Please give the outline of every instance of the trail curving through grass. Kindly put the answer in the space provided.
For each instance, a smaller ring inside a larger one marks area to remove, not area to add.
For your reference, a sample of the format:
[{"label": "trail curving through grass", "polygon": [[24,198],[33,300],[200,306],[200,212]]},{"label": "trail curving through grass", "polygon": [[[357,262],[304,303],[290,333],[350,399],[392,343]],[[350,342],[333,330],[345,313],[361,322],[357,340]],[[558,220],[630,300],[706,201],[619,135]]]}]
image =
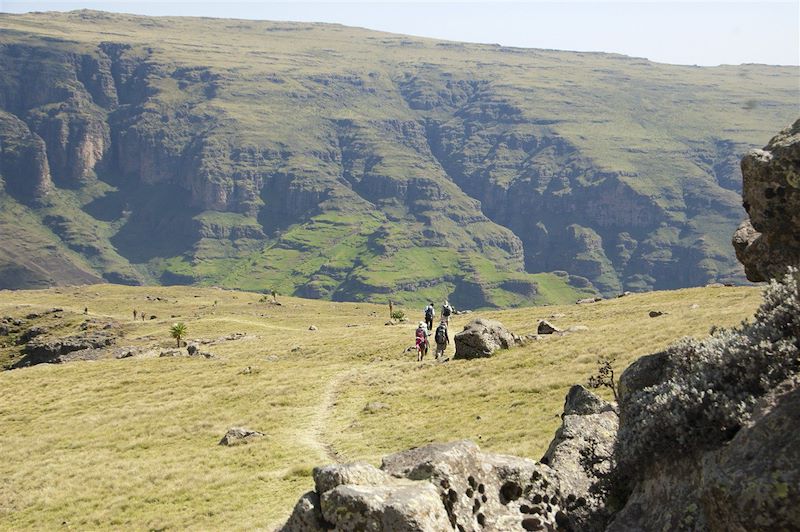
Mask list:
[{"label": "trail curving through grass", "polygon": [[337,398],[343,383],[354,375],[356,371],[352,369],[336,373],[327,383],[314,410],[310,424],[300,436],[299,441],[304,445],[314,450],[328,463],[339,463],[343,462],[343,456],[326,436],[327,430],[332,413],[337,403]]}]

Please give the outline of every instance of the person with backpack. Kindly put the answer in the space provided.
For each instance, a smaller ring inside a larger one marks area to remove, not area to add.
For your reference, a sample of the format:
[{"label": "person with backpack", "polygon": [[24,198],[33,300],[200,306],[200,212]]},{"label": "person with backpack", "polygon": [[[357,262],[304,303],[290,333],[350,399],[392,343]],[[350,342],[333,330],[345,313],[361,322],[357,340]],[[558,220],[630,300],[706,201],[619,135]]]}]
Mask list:
[{"label": "person with backpack", "polygon": [[428,331],[426,327],[426,323],[420,322],[418,327],[415,332],[415,344],[417,352],[417,361],[421,362],[423,358],[427,353],[429,344],[428,335]]},{"label": "person with backpack", "polygon": [[434,335],[434,339],[436,343],[435,359],[438,360],[440,356],[444,356],[446,349],[450,342],[447,327],[447,322],[443,319],[437,328]]},{"label": "person with backpack", "polygon": [[442,319],[445,324],[449,326],[449,319],[453,312],[453,310],[449,303],[446,299],[442,308]]},{"label": "person with backpack", "polygon": [[425,309],[424,313],[425,323],[429,332],[433,329],[433,323],[435,315],[435,310],[434,305],[431,301]]}]

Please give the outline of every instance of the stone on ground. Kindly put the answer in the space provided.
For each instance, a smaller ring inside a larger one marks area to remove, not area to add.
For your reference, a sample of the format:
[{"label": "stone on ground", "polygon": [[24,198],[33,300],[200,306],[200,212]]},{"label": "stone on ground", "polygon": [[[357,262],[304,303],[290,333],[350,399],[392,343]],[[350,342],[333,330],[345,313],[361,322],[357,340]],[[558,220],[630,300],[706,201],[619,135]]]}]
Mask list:
[{"label": "stone on ground", "polygon": [[218,445],[233,446],[248,443],[256,439],[263,437],[263,433],[243,427],[231,427],[220,441]]},{"label": "stone on ground", "polygon": [[491,356],[498,350],[510,348],[520,344],[519,339],[504,327],[499,321],[481,318],[477,318],[468,323],[461,332],[457,333],[454,338],[456,351],[454,357],[456,359],[468,359]]}]

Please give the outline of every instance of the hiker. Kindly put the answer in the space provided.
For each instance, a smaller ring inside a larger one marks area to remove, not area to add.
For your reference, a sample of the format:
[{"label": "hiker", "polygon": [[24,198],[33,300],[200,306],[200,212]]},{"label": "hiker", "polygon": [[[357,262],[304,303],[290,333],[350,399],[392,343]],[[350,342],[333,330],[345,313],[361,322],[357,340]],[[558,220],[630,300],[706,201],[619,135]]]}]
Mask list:
[{"label": "hiker", "polygon": [[137,317],[137,310],[135,309],[133,309],[133,320],[136,321]]},{"label": "hiker", "polygon": [[450,317],[453,312],[453,308],[450,306],[449,301],[445,300],[442,309],[442,319],[445,324],[449,326],[449,321]]},{"label": "hiker", "polygon": [[420,322],[418,327],[415,332],[415,344],[417,352],[417,361],[421,362],[425,354],[427,354],[429,342],[428,339],[428,332],[426,327],[426,323]]},{"label": "hiker", "polygon": [[394,314],[393,311],[393,303],[390,299],[389,301],[389,318],[392,319],[393,319]]},{"label": "hiker", "polygon": [[445,319],[442,319],[434,334],[434,339],[436,343],[435,359],[438,360],[440,356],[444,356],[447,347],[450,341],[447,327],[447,323]]},{"label": "hiker", "polygon": [[435,315],[435,311],[434,306],[431,301],[425,309],[424,313],[425,323],[429,332],[433,329],[433,322]]}]

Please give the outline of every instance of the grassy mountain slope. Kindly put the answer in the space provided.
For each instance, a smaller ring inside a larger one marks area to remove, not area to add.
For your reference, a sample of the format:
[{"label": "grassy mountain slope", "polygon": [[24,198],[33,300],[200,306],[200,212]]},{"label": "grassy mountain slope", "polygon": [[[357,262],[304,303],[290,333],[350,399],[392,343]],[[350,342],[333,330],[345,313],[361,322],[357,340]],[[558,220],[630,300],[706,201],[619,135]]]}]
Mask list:
[{"label": "grassy mountain slope", "polygon": [[[760,299],[756,288],[707,288],[637,294],[596,304],[495,311],[480,315],[499,319],[517,334],[533,331],[537,318],[548,318],[559,327],[586,325],[587,331],[549,338],[481,360],[418,363],[404,349],[413,343],[413,324],[385,327],[386,306],[281,298],[282,307],[260,302],[258,294],[193,287],[132,287],[97,285],[84,287],[0,292],[0,316],[22,317],[57,306],[63,309],[62,331],[79,330],[84,319],[113,320],[122,345],[172,348],[169,327],[176,319],[186,322],[189,340],[224,340],[201,348],[216,355],[212,359],[142,357],[49,365],[0,372],[0,477],[0,529],[117,529],[122,528],[269,529],[287,517],[298,496],[312,487],[311,467],[337,459],[378,461],[383,454],[430,442],[470,438],[488,450],[540,458],[559,423],[565,393],[571,384],[584,381],[595,371],[597,356],[612,356],[618,373],[637,357],[661,349],[682,335],[704,336],[711,325],[731,325],[752,314]],[[264,438],[242,447],[223,447],[216,444],[228,428],[241,425],[266,433]],[[132,322],[133,308],[157,318]],[[467,317],[454,316],[453,331],[460,330]],[[16,348],[4,347],[0,353],[5,363]],[[659,318],[647,317],[650,309],[667,312]],[[238,331],[246,336],[227,341],[223,338]]]},{"label": "grassy mountain slope", "polygon": [[[556,301],[544,293],[573,299],[594,289],[609,293],[743,279],[726,241],[740,218],[738,159],[747,148],[760,145],[798,113],[796,69],[753,65],[711,68],[669,66],[617,55],[518,49],[420,39],[334,25],[181,18],[154,18],[84,12],[0,16],[0,133],[6,144],[22,130],[24,141],[2,153],[0,172],[5,183],[0,206],[23,204],[31,224],[27,230],[59,237],[58,249],[75,267],[112,281],[128,283],[203,283],[334,299],[395,300],[412,302],[449,297],[461,306],[501,306]],[[532,274],[566,270],[572,277]],[[70,282],[51,268],[53,283]],[[41,282],[23,277],[13,287]],[[36,168],[32,175],[22,175],[17,168]]]}]

